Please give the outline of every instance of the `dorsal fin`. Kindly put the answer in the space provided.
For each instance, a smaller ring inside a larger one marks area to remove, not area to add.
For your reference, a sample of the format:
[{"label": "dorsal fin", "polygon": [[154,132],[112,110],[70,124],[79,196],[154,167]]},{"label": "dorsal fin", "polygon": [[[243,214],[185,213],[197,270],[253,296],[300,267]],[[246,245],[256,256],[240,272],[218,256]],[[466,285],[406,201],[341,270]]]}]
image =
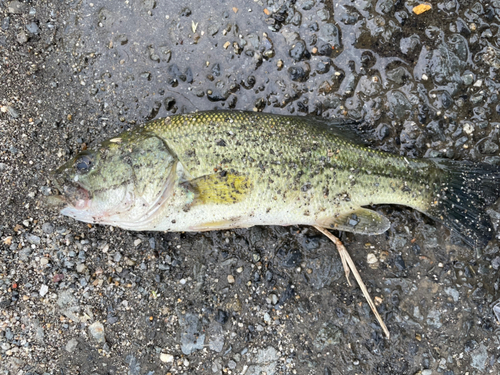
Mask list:
[{"label": "dorsal fin", "polygon": [[344,118],[331,118],[311,117],[307,117],[307,123],[311,125],[327,131],[342,139],[347,140],[355,144],[365,146],[366,142],[362,138],[359,131],[354,126],[360,124],[360,122],[352,119]]}]

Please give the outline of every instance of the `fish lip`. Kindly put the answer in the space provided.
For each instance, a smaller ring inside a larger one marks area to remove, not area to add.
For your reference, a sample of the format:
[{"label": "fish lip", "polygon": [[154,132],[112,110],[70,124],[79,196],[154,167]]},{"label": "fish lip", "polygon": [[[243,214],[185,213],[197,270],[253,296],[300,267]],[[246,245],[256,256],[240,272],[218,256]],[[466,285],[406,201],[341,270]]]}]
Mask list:
[{"label": "fish lip", "polygon": [[78,210],[85,210],[89,208],[92,201],[90,192],[85,188],[79,184],[70,182],[66,182],[55,186],[61,193],[61,195],[68,207],[72,207]]},{"label": "fish lip", "polygon": [[89,191],[81,186],[77,186],[77,199],[70,203],[75,208],[80,210],[84,210],[90,207],[91,200]]},{"label": "fish lip", "polygon": [[77,182],[69,181],[63,176],[61,176],[61,170],[65,167],[63,166],[51,173],[51,183],[57,192],[52,195],[63,202],[69,207],[72,207],[79,210],[83,210],[89,208],[91,201],[91,195],[89,191]]},{"label": "fish lip", "polygon": [[50,190],[50,194],[45,197],[44,202],[48,207],[58,207],[69,204],[68,197],[62,193],[63,191],[62,187],[65,183],[64,179],[57,175],[58,170],[49,172],[48,179],[48,186]]}]

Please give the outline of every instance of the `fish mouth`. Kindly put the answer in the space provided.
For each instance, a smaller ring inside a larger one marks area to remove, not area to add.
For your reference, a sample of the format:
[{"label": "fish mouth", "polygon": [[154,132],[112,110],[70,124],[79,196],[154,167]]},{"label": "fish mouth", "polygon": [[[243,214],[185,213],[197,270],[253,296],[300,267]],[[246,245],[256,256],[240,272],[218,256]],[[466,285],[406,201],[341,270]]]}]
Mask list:
[{"label": "fish mouth", "polygon": [[51,200],[60,204],[64,204],[78,210],[84,210],[90,207],[91,199],[91,195],[89,191],[79,184],[75,182],[68,181],[60,177],[58,178],[54,176],[52,182],[54,186],[53,190],[54,194],[51,196]]},{"label": "fish mouth", "polygon": [[78,185],[69,184],[63,187],[63,193],[61,196],[65,203],[60,211],[60,214],[71,217],[77,220],[88,223],[96,223],[97,221],[95,216],[91,209],[92,202],[91,195],[88,190]]},{"label": "fish mouth", "polygon": [[74,207],[75,209],[82,210],[89,208],[91,200],[89,191],[81,186],[70,186],[72,185],[64,187],[64,191],[63,196],[67,197],[68,203]]}]

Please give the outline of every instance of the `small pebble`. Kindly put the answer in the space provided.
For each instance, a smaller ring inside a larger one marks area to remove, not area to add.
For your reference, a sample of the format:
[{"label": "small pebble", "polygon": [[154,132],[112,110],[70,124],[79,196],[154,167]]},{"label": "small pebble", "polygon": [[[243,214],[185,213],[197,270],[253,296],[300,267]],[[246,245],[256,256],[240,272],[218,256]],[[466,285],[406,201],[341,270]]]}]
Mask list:
[{"label": "small pebble", "polygon": [[40,30],[38,26],[35,22],[32,22],[26,25],[26,29],[32,34],[37,34],[41,31]]},{"label": "small pebble", "polygon": [[165,353],[161,353],[160,358],[161,361],[165,363],[169,363],[174,361],[174,356],[170,354]]},{"label": "small pebble", "polygon": [[77,263],[76,269],[78,273],[82,273],[85,272],[86,268],[86,265],[83,263],[79,263],[78,265]]},{"label": "small pebble", "polygon": [[[17,38],[17,42],[20,44],[24,44],[28,41],[28,37],[27,33],[23,30],[22,30],[18,33]],[[17,117],[12,116],[15,118]]]},{"label": "small pebble", "polygon": [[233,275],[228,275],[227,277],[227,281],[231,284],[233,284],[235,281],[235,279]]},{"label": "small pebble", "polygon": [[73,352],[76,348],[78,344],[78,341],[74,338],[73,338],[69,340],[65,347],[65,350],[68,352]]},{"label": "small pebble", "polygon": [[93,324],[89,326],[89,332],[92,337],[99,343],[103,343],[105,340],[104,331],[104,327],[102,323],[100,322],[94,322]]},{"label": "small pebble", "polygon": [[271,318],[269,314],[270,313],[265,312],[267,313],[265,313],[263,318],[266,323],[269,324],[271,323]]},{"label": "small pebble", "polygon": [[40,288],[39,293],[41,297],[43,297],[47,294],[49,289],[47,285],[43,284]]},{"label": "small pebble", "polygon": [[469,73],[465,73],[467,74],[463,74],[461,78],[465,85],[471,85],[474,79],[474,78],[473,74]]},{"label": "small pebble", "polygon": [[373,264],[378,262],[378,260],[376,256],[372,253],[369,253],[367,256],[367,263],[369,264]]},{"label": "small pebble", "polygon": [[10,2],[7,9],[8,13],[13,14],[22,14],[26,7],[26,5],[19,1],[15,0]]},{"label": "small pebble", "polygon": [[8,16],[4,18],[1,23],[0,27],[4,30],[8,30],[10,25],[10,16],[9,18]]},{"label": "small pebble", "polygon": [[465,123],[463,127],[463,131],[467,134],[469,135],[473,133],[474,131],[474,126],[470,123]]},{"label": "small pebble", "polygon": [[276,305],[277,304],[279,300],[277,296],[278,295],[272,294],[270,294],[270,298],[273,305]]},{"label": "small pebble", "polygon": [[52,234],[54,231],[54,225],[50,223],[45,223],[42,225],[42,229],[44,233],[48,234]]},{"label": "small pebble", "polygon": [[27,238],[28,242],[35,245],[39,245],[41,238],[35,235],[31,234],[27,236]]}]

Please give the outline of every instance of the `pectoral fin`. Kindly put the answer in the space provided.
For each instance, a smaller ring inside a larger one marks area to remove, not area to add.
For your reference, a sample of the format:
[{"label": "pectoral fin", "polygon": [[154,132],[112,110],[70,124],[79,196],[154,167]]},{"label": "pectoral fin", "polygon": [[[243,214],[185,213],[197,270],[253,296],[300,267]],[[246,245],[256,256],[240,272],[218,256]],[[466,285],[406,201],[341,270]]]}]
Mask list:
[{"label": "pectoral fin", "polygon": [[190,206],[202,203],[203,204],[215,203],[216,204],[233,204],[242,201],[250,193],[252,186],[252,182],[247,176],[234,173],[223,172],[209,175],[193,179],[182,184],[187,189],[194,194],[192,203],[190,201]]},{"label": "pectoral fin", "polygon": [[389,220],[384,216],[372,210],[363,208],[357,208],[359,209],[334,217],[329,217],[317,220],[317,225],[322,227],[355,233],[372,235],[377,234],[381,234],[388,230],[390,226]]}]

